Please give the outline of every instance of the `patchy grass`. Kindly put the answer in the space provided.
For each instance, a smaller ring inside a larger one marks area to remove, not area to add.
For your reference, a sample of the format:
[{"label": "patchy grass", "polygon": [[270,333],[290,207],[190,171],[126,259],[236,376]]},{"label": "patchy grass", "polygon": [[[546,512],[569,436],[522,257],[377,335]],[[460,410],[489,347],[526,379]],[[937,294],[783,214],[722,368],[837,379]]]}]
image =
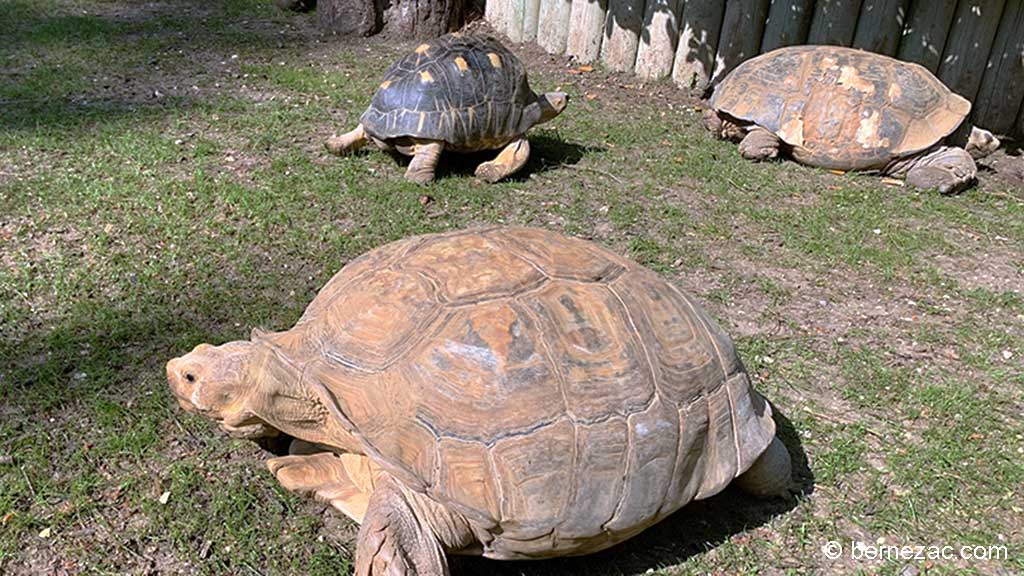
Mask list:
[{"label": "patchy grass", "polygon": [[[957,198],[888,187],[871,177],[836,176],[788,163],[753,165],[740,161],[733,145],[712,141],[700,130],[694,102],[667,84],[637,85],[634,79],[604,73],[568,74],[563,61],[520,46],[536,89],[564,88],[574,97],[565,115],[531,133],[534,155],[523,175],[490,187],[471,180],[472,165],[447,157],[439,182],[425,189],[403,181],[404,165],[377,151],[338,160],[322,153],[323,138],[353,125],[387,64],[409,46],[319,37],[307,16],[284,15],[256,0],[135,3],[88,0],[1,1],[0,38],[0,466],[0,573],[335,574],[348,572],[356,526],[321,506],[283,492],[263,468],[258,447],[225,438],[205,422],[174,409],[163,378],[162,362],[200,342],[242,338],[252,326],[288,327],[331,274],[365,250],[404,236],[491,222],[541,226],[591,238],[649,266],[697,296],[733,335],[758,387],[777,405],[783,437],[796,456],[804,494],[795,502],[755,502],[733,491],[691,506],[628,543],[590,558],[523,564],[457,559],[454,573],[590,573],[899,574],[909,565],[931,574],[1001,574],[1024,570],[1022,427],[1024,413],[1024,201],[1017,180],[983,171],[981,185]],[[875,562],[825,558],[820,549],[829,540],[918,545],[1005,545],[1009,560]],[[1000,156],[998,167],[1021,160]]]}]

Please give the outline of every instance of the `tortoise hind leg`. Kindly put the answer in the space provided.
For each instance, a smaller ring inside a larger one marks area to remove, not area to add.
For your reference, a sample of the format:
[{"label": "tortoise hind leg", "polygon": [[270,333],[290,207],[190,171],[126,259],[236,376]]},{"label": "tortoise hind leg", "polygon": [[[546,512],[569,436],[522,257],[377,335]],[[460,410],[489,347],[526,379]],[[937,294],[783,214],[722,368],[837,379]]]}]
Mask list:
[{"label": "tortoise hind leg", "polygon": [[309,454],[296,454],[294,448],[291,455],[270,459],[267,463],[268,468],[285,488],[291,491],[305,494],[312,493],[319,499],[328,503],[357,522],[361,522],[366,512],[374,482],[372,471],[365,456],[350,454],[338,455],[331,452],[320,452]]},{"label": "tortoise hind leg", "polygon": [[955,194],[965,189],[974,183],[977,173],[977,167],[971,155],[965,149],[954,147],[941,147],[937,151],[918,157],[907,173],[906,178],[907,183],[921,189],[936,189],[943,194]]},{"label": "tortoise hind leg", "polygon": [[326,143],[327,150],[332,154],[340,156],[345,156],[359,149],[368,143],[368,139],[361,123],[354,129],[340,136],[333,136],[328,139]]},{"label": "tortoise hind leg", "polygon": [[527,162],[530,152],[529,142],[524,138],[519,138],[505,146],[495,159],[481,164],[476,169],[475,175],[488,183],[494,183],[520,170]]},{"label": "tortoise hind leg", "polygon": [[741,156],[745,159],[753,161],[761,161],[771,159],[778,157],[780,146],[780,140],[775,134],[761,127],[754,127],[742,140],[739,144],[739,149]]},{"label": "tortoise hind leg", "polygon": [[791,460],[788,450],[776,435],[768,447],[748,470],[735,479],[735,483],[739,488],[752,495],[760,497],[788,496],[791,483]]},{"label": "tortoise hind leg", "polygon": [[417,145],[414,149],[413,158],[408,167],[405,176],[407,180],[417,183],[423,184],[428,183],[434,180],[436,168],[443,150],[443,144],[439,142],[433,142],[431,143]]},{"label": "tortoise hind leg", "polygon": [[449,572],[443,548],[425,518],[421,518],[412,502],[395,482],[389,478],[384,478],[374,491],[357,539],[355,576],[447,576]]}]

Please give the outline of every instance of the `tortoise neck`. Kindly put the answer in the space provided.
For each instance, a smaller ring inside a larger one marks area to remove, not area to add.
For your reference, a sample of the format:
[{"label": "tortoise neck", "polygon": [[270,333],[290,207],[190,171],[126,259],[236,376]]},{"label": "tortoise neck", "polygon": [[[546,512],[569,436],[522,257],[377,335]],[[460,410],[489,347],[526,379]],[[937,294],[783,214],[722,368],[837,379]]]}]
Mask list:
[{"label": "tortoise neck", "polygon": [[306,369],[306,363],[290,357],[287,351],[268,341],[258,342],[259,355],[255,371],[256,385],[259,395],[253,401],[255,413],[269,425],[284,433],[307,442],[324,445],[342,452],[362,453],[361,445],[336,420],[324,404],[324,400],[308,379],[316,377]]}]

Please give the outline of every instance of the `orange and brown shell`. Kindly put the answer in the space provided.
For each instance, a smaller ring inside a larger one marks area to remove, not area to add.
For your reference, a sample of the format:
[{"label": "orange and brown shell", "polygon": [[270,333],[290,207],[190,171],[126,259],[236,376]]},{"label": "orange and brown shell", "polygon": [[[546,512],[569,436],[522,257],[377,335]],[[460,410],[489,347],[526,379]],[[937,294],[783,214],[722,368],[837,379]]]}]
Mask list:
[{"label": "orange and brown shell", "polygon": [[808,165],[845,170],[882,168],[891,160],[927,149],[952,133],[970,113],[971,103],[954,93],[924,67],[867,51],[835,46],[796,46],[778,49],[748,60],[737,67],[717,86],[709,103],[713,109],[739,120],[755,124],[771,131],[791,147],[794,158]]},{"label": "orange and brown shell", "polygon": [[415,237],[376,248],[345,267],[328,282],[294,328],[277,341],[305,360],[304,381],[311,380],[344,428],[362,443],[368,456],[403,483],[467,517],[480,533],[485,557],[508,559],[592,552],[632,536],[691,501],[717,494],[765,450],[776,432],[769,405],[752,388],[729,337],[690,298],[648,270],[594,244],[539,229],[495,228]]}]

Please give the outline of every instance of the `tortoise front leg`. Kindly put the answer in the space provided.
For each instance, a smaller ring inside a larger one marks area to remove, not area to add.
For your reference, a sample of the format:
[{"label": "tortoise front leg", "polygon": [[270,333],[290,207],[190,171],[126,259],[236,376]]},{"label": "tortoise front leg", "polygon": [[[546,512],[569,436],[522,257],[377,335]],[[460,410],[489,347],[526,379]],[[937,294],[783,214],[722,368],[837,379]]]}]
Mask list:
[{"label": "tortoise front leg", "polygon": [[267,465],[269,469],[286,489],[303,494],[313,494],[319,499],[328,503],[357,522],[361,522],[366,512],[374,485],[373,471],[366,456],[351,454],[338,455],[332,452],[320,452],[309,454],[296,454],[305,450],[296,450],[293,443],[292,455],[269,459]]},{"label": "tortoise front leg", "polygon": [[413,158],[408,167],[405,175],[406,179],[413,182],[423,184],[431,182],[435,177],[435,171],[443,149],[443,143],[437,142],[432,143],[417,145],[414,153]]},{"label": "tortoise front leg", "polygon": [[530,152],[529,142],[524,138],[520,138],[508,144],[498,155],[494,160],[480,164],[475,172],[476,176],[489,183],[494,183],[520,170],[527,162]]},{"label": "tortoise front leg", "polygon": [[431,529],[429,519],[421,517],[425,509],[412,506],[412,495],[403,491],[395,481],[388,477],[379,483],[371,496],[368,509],[357,538],[355,576],[445,576],[449,575],[446,557],[440,541]]},{"label": "tortoise front leg", "polygon": [[761,161],[775,158],[779,155],[780,142],[779,138],[773,133],[761,127],[754,127],[743,139],[739,144],[739,149],[741,156],[745,159],[753,161]]},{"label": "tortoise front leg", "polygon": [[326,143],[327,150],[332,154],[340,156],[345,156],[359,149],[368,143],[368,139],[361,123],[354,129],[340,136],[333,136],[328,139]]},{"label": "tortoise front leg", "polygon": [[924,189],[936,189],[943,194],[955,194],[969,187],[976,179],[977,167],[971,155],[965,149],[953,147],[941,147],[937,151],[916,158],[906,173],[906,181],[913,186]]}]

